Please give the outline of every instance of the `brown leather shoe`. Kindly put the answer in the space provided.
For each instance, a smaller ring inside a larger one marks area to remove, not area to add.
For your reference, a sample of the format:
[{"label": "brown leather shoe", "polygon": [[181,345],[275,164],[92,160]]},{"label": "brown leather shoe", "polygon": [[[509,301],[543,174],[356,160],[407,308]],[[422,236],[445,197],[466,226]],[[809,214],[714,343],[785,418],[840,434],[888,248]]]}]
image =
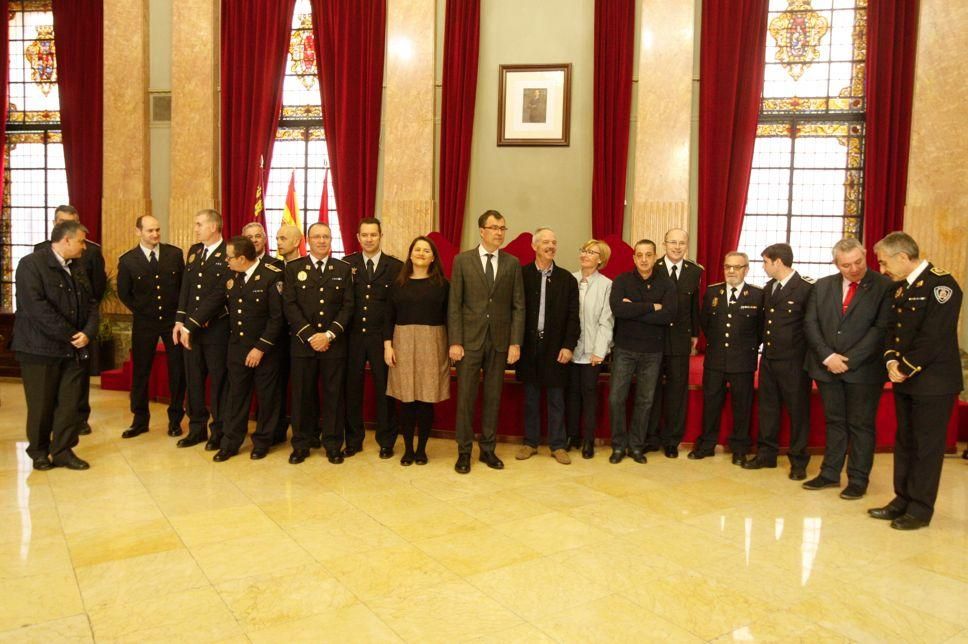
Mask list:
[{"label": "brown leather shoe", "polygon": [[566,450],[562,449],[558,449],[553,451],[551,455],[558,463],[566,465],[571,464],[571,460]]},{"label": "brown leather shoe", "polygon": [[515,455],[516,460],[526,460],[537,454],[537,448],[526,444],[523,444],[517,451]]}]

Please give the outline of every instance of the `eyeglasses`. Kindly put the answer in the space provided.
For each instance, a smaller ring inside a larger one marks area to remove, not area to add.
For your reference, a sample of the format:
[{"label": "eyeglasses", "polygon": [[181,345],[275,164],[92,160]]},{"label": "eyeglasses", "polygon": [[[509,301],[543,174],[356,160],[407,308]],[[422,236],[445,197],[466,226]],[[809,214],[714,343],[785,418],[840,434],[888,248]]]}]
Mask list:
[{"label": "eyeglasses", "polygon": [[509,229],[505,226],[501,226],[491,225],[492,226],[487,226],[483,227],[484,229],[489,230],[496,232],[505,232]]},{"label": "eyeglasses", "polygon": [[596,255],[596,256],[600,255],[600,252],[595,250],[589,249],[579,248],[579,253],[581,254],[592,255]]},{"label": "eyeglasses", "polygon": [[749,264],[738,265],[734,265],[724,264],[723,268],[726,271],[739,271],[747,268]]}]

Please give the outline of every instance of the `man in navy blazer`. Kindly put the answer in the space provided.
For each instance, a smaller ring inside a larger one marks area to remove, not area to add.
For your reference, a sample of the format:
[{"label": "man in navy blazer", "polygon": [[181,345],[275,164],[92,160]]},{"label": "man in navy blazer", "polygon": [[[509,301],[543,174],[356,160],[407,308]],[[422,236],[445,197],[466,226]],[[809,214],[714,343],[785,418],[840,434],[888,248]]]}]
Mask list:
[{"label": "man in navy blazer", "polygon": [[808,301],[804,324],[809,349],[804,367],[816,382],[823,401],[826,424],[826,450],[819,475],[803,484],[804,489],[815,490],[840,486],[840,475],[846,457],[848,485],[840,494],[841,498],[855,501],[866,493],[875,447],[875,418],[884,383],[887,377],[882,358],[884,338],[890,315],[890,300],[886,296],[892,283],[886,276],[868,269],[865,248],[856,238],[843,238],[832,249],[834,263],[839,272],[816,281]]}]

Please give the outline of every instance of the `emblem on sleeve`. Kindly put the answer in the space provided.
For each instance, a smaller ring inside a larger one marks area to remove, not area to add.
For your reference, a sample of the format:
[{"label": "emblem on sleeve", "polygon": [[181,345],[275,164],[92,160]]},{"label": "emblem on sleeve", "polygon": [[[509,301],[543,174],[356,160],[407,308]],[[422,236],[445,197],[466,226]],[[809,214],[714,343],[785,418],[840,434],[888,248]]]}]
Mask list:
[{"label": "emblem on sleeve", "polygon": [[940,286],[936,286],[933,291],[935,298],[940,304],[944,304],[952,297],[953,291],[950,287],[942,285]]},{"label": "emblem on sleeve", "polygon": [[297,279],[300,281],[305,281],[308,279],[308,275],[306,271],[300,271],[297,275]]},{"label": "emblem on sleeve", "polygon": [[234,280],[230,278],[226,283],[226,288],[227,290],[231,290],[233,288],[234,284]]},{"label": "emblem on sleeve", "polygon": [[189,255],[188,259],[188,263],[190,264],[194,262],[196,255],[193,253]]}]

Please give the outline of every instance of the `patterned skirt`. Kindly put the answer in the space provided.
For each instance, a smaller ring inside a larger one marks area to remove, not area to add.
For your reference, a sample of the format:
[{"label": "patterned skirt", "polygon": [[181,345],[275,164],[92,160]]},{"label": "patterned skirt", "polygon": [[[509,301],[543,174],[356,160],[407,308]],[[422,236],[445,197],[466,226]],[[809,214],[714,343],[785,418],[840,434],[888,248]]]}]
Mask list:
[{"label": "patterned skirt", "polygon": [[387,395],[403,402],[420,401],[434,403],[449,399],[450,389],[450,363],[449,363],[446,326],[410,325],[399,325],[394,328],[393,345],[397,365],[389,369],[387,389]]}]

